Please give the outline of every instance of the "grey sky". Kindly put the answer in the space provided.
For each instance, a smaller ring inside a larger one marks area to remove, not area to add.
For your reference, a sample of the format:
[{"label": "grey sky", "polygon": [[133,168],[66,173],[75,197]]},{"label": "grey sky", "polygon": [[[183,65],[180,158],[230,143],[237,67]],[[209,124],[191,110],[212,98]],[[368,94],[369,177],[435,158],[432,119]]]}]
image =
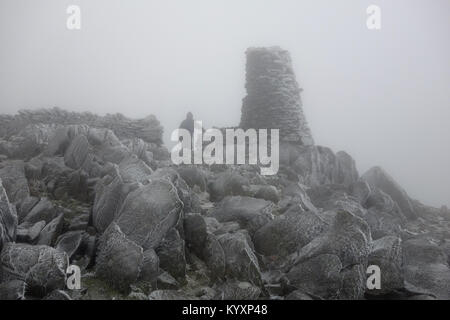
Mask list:
[{"label": "grey sky", "polygon": [[[190,110],[207,126],[238,125],[244,89],[245,53],[246,47],[279,45],[291,52],[298,80],[303,88],[304,110],[317,143],[331,147],[334,151],[345,150],[356,159],[360,173],[374,165],[380,165],[402,184],[411,196],[432,205],[450,204],[450,43],[450,0],[345,1],[255,0],[43,0],[0,0],[0,113],[14,113],[19,109],[58,106],[71,110],[90,111],[102,114],[120,112],[131,117],[141,117],[151,113],[156,115],[165,127],[167,143],[171,132]],[[66,7],[71,4],[80,5],[82,12],[82,28],[79,32],[66,30]],[[370,32],[366,27],[366,8],[371,4],[380,5],[382,12],[382,30]]]}]

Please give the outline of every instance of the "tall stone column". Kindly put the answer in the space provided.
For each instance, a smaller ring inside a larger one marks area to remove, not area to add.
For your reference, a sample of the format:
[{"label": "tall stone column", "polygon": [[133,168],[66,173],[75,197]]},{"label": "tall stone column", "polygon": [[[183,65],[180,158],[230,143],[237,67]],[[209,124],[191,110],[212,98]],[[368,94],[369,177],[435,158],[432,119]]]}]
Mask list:
[{"label": "tall stone column", "polygon": [[266,48],[251,48],[247,50],[246,77],[246,83],[247,95],[243,100],[240,128],[246,129],[253,128],[258,129],[280,129],[280,141],[296,143],[303,145],[314,145],[313,139],[302,109],[301,91],[295,77],[289,52],[278,47],[270,47]]}]

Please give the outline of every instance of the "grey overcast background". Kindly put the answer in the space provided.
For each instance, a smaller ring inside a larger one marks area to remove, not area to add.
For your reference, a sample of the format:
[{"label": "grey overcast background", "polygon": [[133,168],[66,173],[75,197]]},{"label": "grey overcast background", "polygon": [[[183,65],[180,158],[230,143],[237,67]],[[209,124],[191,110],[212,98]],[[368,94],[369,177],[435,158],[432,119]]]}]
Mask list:
[{"label": "grey overcast background", "polygon": [[[165,127],[165,141],[169,144],[170,133],[184,118],[186,112],[190,111],[207,126],[226,126],[239,124],[242,97],[245,93],[245,51],[247,47],[278,45],[290,51],[299,83],[303,89],[304,110],[317,144],[331,147],[334,151],[345,150],[355,158],[360,173],[375,165],[382,166],[415,198],[432,205],[450,204],[450,33],[450,0],[373,0],[315,1],[285,0],[0,0],[0,113],[14,113],[18,110],[57,106],[70,110],[95,112],[100,114],[120,112],[129,117],[141,117],[154,113]],[[372,4],[380,5],[382,12],[382,30],[370,32],[366,26],[366,8]],[[82,27],[80,31],[66,30],[66,8],[72,4],[81,6]]]}]

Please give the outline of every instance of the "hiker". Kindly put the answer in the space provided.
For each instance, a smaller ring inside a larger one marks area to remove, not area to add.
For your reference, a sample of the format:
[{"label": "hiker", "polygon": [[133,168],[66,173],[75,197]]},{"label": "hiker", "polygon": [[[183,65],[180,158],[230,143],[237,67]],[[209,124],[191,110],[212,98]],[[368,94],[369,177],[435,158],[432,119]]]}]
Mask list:
[{"label": "hiker", "polygon": [[192,137],[193,137],[194,131],[194,121],[193,114],[190,112],[188,112],[185,120],[181,123],[179,128],[182,129],[184,129],[190,132],[191,136]]},{"label": "hiker", "polygon": [[[201,135],[200,139],[196,141],[194,136],[195,122],[192,112],[188,112],[186,116],[186,119],[180,124],[179,129],[183,129],[187,130],[190,134],[191,138],[191,148],[192,152],[197,149],[201,149],[202,145]],[[184,140],[180,136],[179,141],[180,141]],[[201,129],[202,131],[203,133],[203,129]]]}]

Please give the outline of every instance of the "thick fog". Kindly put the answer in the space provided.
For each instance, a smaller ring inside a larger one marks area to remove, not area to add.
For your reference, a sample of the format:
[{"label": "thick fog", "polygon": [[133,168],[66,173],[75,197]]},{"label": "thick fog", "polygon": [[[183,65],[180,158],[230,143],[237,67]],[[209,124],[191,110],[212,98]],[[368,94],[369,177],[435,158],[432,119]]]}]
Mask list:
[{"label": "thick fog", "polygon": [[[278,45],[290,51],[299,83],[303,89],[304,111],[317,144],[331,147],[334,151],[345,150],[355,158],[360,173],[375,165],[382,166],[415,198],[432,205],[450,204],[450,44],[450,4],[448,0],[345,1],[255,0],[44,0],[0,0],[0,113],[14,113],[20,109],[58,106],[69,110],[90,111],[102,114],[119,112],[130,117],[141,117],[154,113],[165,127],[165,141],[169,144],[170,134],[190,111],[207,126],[231,126],[239,123],[242,100],[245,94],[245,51],[247,47]],[[381,9],[381,31],[369,31],[366,25],[366,7],[376,3]],[[81,7],[81,30],[66,29],[67,7],[73,4]]]}]

